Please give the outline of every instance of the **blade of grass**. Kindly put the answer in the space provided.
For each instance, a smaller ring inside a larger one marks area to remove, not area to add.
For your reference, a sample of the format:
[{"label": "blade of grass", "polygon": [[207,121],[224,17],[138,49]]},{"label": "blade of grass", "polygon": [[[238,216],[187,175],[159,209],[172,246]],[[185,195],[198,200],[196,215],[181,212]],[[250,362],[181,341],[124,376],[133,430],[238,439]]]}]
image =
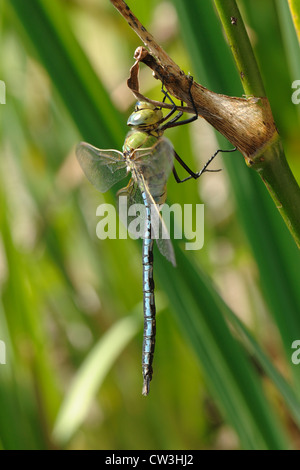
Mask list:
[{"label": "blade of grass", "polygon": [[[29,34],[31,43],[30,47],[36,52],[48,72],[66,107],[85,140],[92,142],[96,145],[101,142],[101,146],[121,145],[124,133],[124,127],[121,116],[112,104],[106,92],[82,50],[70,27],[68,20],[60,3],[47,0],[36,0],[28,3],[21,0],[13,0],[9,3],[19,20],[19,27],[25,29]],[[66,80],[66,77],[72,77],[72,80]],[[113,129],[110,122],[114,123]]]},{"label": "blade of grass", "polygon": [[[299,241],[297,233],[300,232],[300,189],[288,165],[281,145],[276,144],[269,147],[264,153],[264,157],[269,163],[261,169],[260,174],[272,197],[277,203],[279,209],[287,210],[287,214],[281,213],[289,229],[293,231],[289,225],[290,215],[293,220],[296,238]],[[259,82],[261,81],[259,71],[255,66],[256,62],[252,50],[245,28],[241,27],[233,28],[230,22],[230,17],[237,15],[239,25],[244,22],[239,14],[235,0],[231,0],[226,3],[215,0],[216,7],[230,43],[231,49],[235,51],[235,59],[238,67],[246,73],[250,68],[250,73],[246,82],[242,79],[243,86],[246,93],[255,94],[260,95],[264,91]],[[295,312],[295,316],[290,315],[290,332],[289,337],[285,337],[285,347],[288,354],[290,353],[291,340],[295,334],[294,328],[299,328],[299,323],[298,316]],[[293,308],[289,294],[285,304],[285,309],[289,310]],[[283,331],[284,325],[283,318],[277,317],[280,321],[281,331]],[[285,248],[281,250],[283,258],[285,257]],[[291,288],[287,285],[287,293],[291,293]],[[254,65],[245,69],[248,63],[252,63]],[[246,47],[239,47],[245,43]],[[296,301],[298,296],[293,296]],[[277,284],[281,285],[281,281]]]},{"label": "blade of grass", "polygon": [[65,445],[70,439],[84,419],[93,399],[114,362],[119,355],[140,328],[141,322],[141,317],[140,313],[141,307],[139,304],[137,312],[115,323],[93,348],[79,369],[68,391],[60,408],[53,430],[53,440],[61,445]]},{"label": "blade of grass", "polygon": [[[182,257],[182,271],[184,275],[179,276],[179,270],[161,271],[161,275],[166,274],[162,279],[162,285],[166,283],[171,293],[173,308],[180,312],[180,320],[184,323],[186,316],[186,311],[190,312],[191,318],[187,326],[187,332],[190,339],[198,350],[199,356],[202,360],[210,384],[214,393],[218,397],[225,414],[236,429],[245,448],[282,448],[285,444],[279,424],[274,425],[274,419],[261,393],[259,382],[251,370],[245,359],[233,361],[229,360],[233,352],[239,359],[240,349],[233,340],[222,318],[222,312],[219,308],[216,294],[212,294],[212,287],[208,287],[208,283],[202,283],[204,296],[199,300],[199,287],[198,278],[193,275],[190,266],[186,267]],[[189,285],[184,283],[184,276],[187,272],[189,280],[192,286],[192,293],[189,293]],[[25,13],[16,0],[12,3],[17,7],[18,12]],[[249,387],[248,380],[250,381],[252,394],[245,392]],[[202,319],[198,312],[202,312],[209,314]],[[52,27],[51,34],[57,34],[57,28]],[[44,49],[38,40],[36,47]],[[182,302],[181,292],[186,298],[186,302]],[[77,110],[71,106],[69,111],[73,113]],[[44,60],[47,60],[47,49],[44,53]],[[208,322],[211,314],[213,319],[212,323]],[[50,74],[54,73],[53,69],[49,66]],[[85,88],[82,87],[83,98],[85,95]],[[74,115],[75,121],[79,127],[80,124]],[[53,16],[50,21],[56,21]],[[76,69],[75,65],[73,69],[75,75]],[[28,23],[25,17],[23,22]],[[180,287],[183,282],[183,291]],[[64,100],[64,93],[61,94]]]},{"label": "blade of grass", "polygon": [[[46,447],[46,438],[42,424],[39,420],[39,411],[36,401],[36,392],[31,381],[27,384],[22,382],[19,377],[24,373],[24,362],[28,366],[27,371],[30,377],[35,366],[45,367],[40,347],[42,343],[39,326],[34,320],[35,309],[28,292],[27,277],[27,270],[23,268],[26,263],[23,256],[14,245],[8,213],[8,209],[4,190],[5,186],[2,182],[0,193],[0,222],[2,239],[7,261],[8,279],[2,289],[3,306],[7,324],[4,324],[4,318],[1,322],[6,330],[6,339],[8,344],[7,357],[7,363],[1,371],[1,385],[0,389],[1,401],[3,407],[0,414],[1,437],[7,449],[34,449],[41,449]],[[29,357],[23,358],[20,345],[25,337],[28,341],[27,350]],[[31,428],[29,424],[30,420],[35,422],[39,425]],[[9,427],[8,424],[13,416],[16,420]]]},{"label": "blade of grass", "polygon": [[242,447],[246,449],[281,448],[285,447],[284,433],[274,414],[271,410],[262,391],[260,382],[250,363],[246,359],[242,350],[229,331],[223,316],[222,303],[206,276],[193,266],[189,259],[180,251],[176,249],[176,257],[178,264],[178,269],[172,268],[164,259],[156,257],[155,261],[158,266],[157,275],[165,289],[172,304],[172,311],[175,315],[181,329],[186,336],[202,366],[209,387],[228,422],[234,427],[241,441]]},{"label": "blade of grass", "polygon": [[[290,169],[285,156],[283,148],[279,140],[270,142],[264,149],[257,149],[257,153],[251,160],[251,167],[258,172],[265,184],[270,194],[295,240],[300,249],[300,189]],[[265,92],[257,65],[247,33],[241,16],[235,0],[229,0],[225,2],[218,0],[214,1],[221,20],[238,68],[245,93],[248,95],[261,96],[265,96]],[[233,25],[231,18],[235,18],[235,22]]]},{"label": "blade of grass", "polygon": [[[298,8],[300,14],[300,4],[299,0],[296,2],[289,0],[290,10],[288,4],[285,2],[280,2],[280,0],[276,0],[276,6],[278,14],[278,19],[280,24],[282,36],[284,43],[286,56],[290,67],[291,75],[294,79],[298,79],[300,75],[299,43],[298,43],[291,16],[291,12],[293,12],[294,25],[296,20],[296,16],[294,9]],[[300,26],[300,20],[298,16],[298,26]],[[300,33],[300,28],[298,32]]]},{"label": "blade of grass", "polygon": [[298,38],[299,44],[300,42],[300,1],[298,0],[288,0],[289,5],[290,9],[292,15],[295,28]]},{"label": "blade of grass", "polygon": [[225,304],[224,306],[228,319],[238,333],[243,345],[249,354],[254,357],[265,373],[272,381],[280,393],[291,413],[292,418],[298,425],[300,428],[300,403],[292,388],[274,366],[270,360],[266,355],[252,335],[239,319]]},{"label": "blade of grass", "polygon": [[[289,359],[292,341],[300,335],[299,311],[300,311],[300,294],[297,284],[297,280],[300,261],[299,251],[291,242],[290,236],[257,175],[246,167],[242,160],[232,157],[224,160],[232,185],[239,217],[259,268],[260,274],[260,280],[267,303],[279,328],[286,354]],[[216,15],[212,15],[213,7],[211,2],[196,3],[197,14],[195,14],[195,5],[181,0],[174,0],[181,21],[186,20],[181,26],[182,36],[186,39],[186,31],[189,29],[187,46],[188,50],[192,41],[195,45],[192,50],[197,51],[196,45],[207,40],[204,34],[206,19],[208,16],[211,34],[220,35],[220,27]],[[215,68],[208,78],[214,84],[219,77],[226,94],[239,95],[241,87],[238,74],[228,66],[232,61],[230,51],[226,43],[220,40],[217,46],[217,52],[210,48],[210,53],[198,57],[198,62],[203,61],[202,69],[206,68],[206,64],[211,64],[211,58],[217,54],[223,58],[215,63]],[[295,383],[300,391],[299,375],[295,369],[293,369]],[[218,136],[220,147],[225,148],[224,140]],[[260,87],[260,80],[255,86]],[[202,70],[195,69],[196,74]],[[208,66],[207,71],[211,70]]]},{"label": "blade of grass", "polygon": [[[8,327],[6,323],[4,309],[1,300],[0,303],[0,339],[5,342],[6,352],[6,364],[0,365],[0,399],[1,403],[0,424],[0,433],[2,446],[6,449],[21,449],[23,441],[23,428],[18,421],[20,417],[21,412],[19,404],[20,404],[16,385],[13,370],[15,364],[15,360]],[[10,426],[6,426],[8,422],[12,422]]]}]

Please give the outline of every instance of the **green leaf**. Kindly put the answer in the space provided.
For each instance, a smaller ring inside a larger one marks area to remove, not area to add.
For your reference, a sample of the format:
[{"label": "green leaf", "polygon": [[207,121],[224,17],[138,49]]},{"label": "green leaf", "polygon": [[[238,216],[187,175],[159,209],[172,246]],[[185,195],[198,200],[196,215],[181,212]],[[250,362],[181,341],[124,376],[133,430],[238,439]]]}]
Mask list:
[{"label": "green leaf", "polygon": [[[252,449],[279,449],[288,447],[284,427],[277,418],[277,414],[263,391],[260,378],[238,342],[227,326],[225,319],[228,312],[211,281],[196,266],[196,262],[177,250],[178,269],[174,268],[159,256],[155,257],[155,274],[159,281],[160,287],[166,289],[170,302],[170,309],[174,314],[187,341],[191,345],[200,364],[211,392],[226,419],[233,427],[238,435],[242,447]],[[34,50],[47,71],[73,121],[84,138],[95,145],[119,147],[125,128],[120,115],[114,108],[72,32],[62,6],[59,1],[36,0],[30,3],[19,0],[11,0],[10,5],[30,42],[30,51]],[[260,181],[245,166],[243,162],[237,160],[227,162],[241,222],[257,260],[268,305],[274,316],[288,352],[292,337],[300,333],[299,320],[299,296],[296,273],[299,265],[299,255],[288,242],[289,235],[277,216]],[[58,442],[65,443],[79,426],[105,375],[122,349],[133,336],[137,326],[134,316],[116,324],[99,343],[87,358],[64,401],[56,422],[54,434]],[[209,2],[175,2],[182,10],[182,32],[188,34],[188,50],[192,50],[199,68],[194,67],[197,74],[207,70],[208,79],[219,85],[219,92],[241,94],[237,73],[231,69],[232,59],[222,38],[221,29]],[[114,269],[102,282],[110,287],[119,277],[124,278],[124,273],[119,274],[120,266],[119,259],[115,260]],[[62,238],[63,230],[54,230],[62,239],[62,246],[70,247],[69,239]],[[209,17],[210,40],[200,35],[206,30]],[[63,266],[65,253],[62,249],[58,256]],[[202,42],[204,58],[197,54]],[[212,61],[212,57],[219,57],[217,62]],[[161,414],[158,421],[161,425]]]},{"label": "green leaf", "polygon": [[[300,263],[300,254],[283,223],[266,190],[256,174],[245,166],[244,162],[235,155],[230,158],[223,158],[229,176],[239,219],[253,253],[260,272],[260,283],[270,310],[279,329],[281,335],[286,356],[289,360],[291,345],[294,339],[300,337],[300,292],[297,286],[296,278]],[[216,16],[212,14],[213,8],[211,1],[197,4],[197,21],[191,19],[195,16],[194,6],[188,2],[180,0],[173,0],[179,11],[179,16],[182,20],[181,30],[185,39],[188,24],[193,27],[189,29],[187,48],[193,43],[198,44],[204,41],[203,32],[207,18],[209,17],[210,35],[220,34],[220,25]],[[215,68],[208,78],[214,84],[218,80],[222,84],[227,94],[238,96],[240,91],[239,77],[235,70],[230,69],[228,65],[232,63],[231,54],[227,44],[220,40],[217,44],[211,43],[209,51],[196,58],[195,65],[202,60],[202,68],[210,70],[211,64],[211,57],[217,56],[221,58],[214,63]],[[300,393],[300,384],[299,375],[296,369],[292,368],[294,375],[295,385]],[[253,54],[243,57],[244,61],[252,61]],[[218,137],[220,147],[224,149],[224,140]],[[256,67],[251,66],[250,83]],[[195,72],[200,74],[202,70],[196,68]]]},{"label": "green leaf", "polygon": [[[116,359],[128,343],[136,334],[140,326],[141,321],[140,311],[115,323],[97,343],[82,364],[76,374],[60,408],[53,431],[53,440],[61,445],[63,445],[67,443],[84,419],[96,394],[101,386],[104,379]],[[139,311],[141,307],[139,304]]]},{"label": "green leaf", "polygon": [[247,360],[242,349],[230,332],[224,320],[224,307],[210,280],[198,269],[191,262],[189,258],[179,251],[175,251],[179,269],[174,269],[162,259],[156,260],[158,276],[167,293],[172,304],[172,309],[187,340],[191,344],[202,367],[207,382],[213,395],[225,416],[235,429],[241,441],[241,446],[246,449],[268,449],[285,448],[285,441],[280,425],[271,410],[266,400],[258,377],[251,365]]}]

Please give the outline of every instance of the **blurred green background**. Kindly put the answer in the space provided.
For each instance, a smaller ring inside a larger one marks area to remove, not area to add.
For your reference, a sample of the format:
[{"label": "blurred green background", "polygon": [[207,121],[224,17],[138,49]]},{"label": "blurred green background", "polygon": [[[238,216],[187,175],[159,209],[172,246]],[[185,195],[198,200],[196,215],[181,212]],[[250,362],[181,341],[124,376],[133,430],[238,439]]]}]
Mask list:
[{"label": "blurred green background", "polygon": [[[292,341],[300,339],[299,252],[258,176],[245,166],[241,154],[224,154],[213,164],[224,171],[205,175],[198,180],[178,186],[171,177],[168,186],[169,203],[205,203],[205,241],[203,250],[184,252],[182,242],[175,241],[178,269],[172,269],[156,250],[154,267],[158,314],[154,374],[149,397],[141,397],[142,295],[141,244],[132,240],[98,240],[96,236],[96,208],[102,202],[114,202],[114,190],[104,195],[97,192],[84,177],[74,154],[75,145],[83,139],[100,148],[120,148],[127,130],[126,121],[135,101],[126,84],[135,49],[142,44],[108,0],[4,0],[0,7],[0,79],[6,83],[6,104],[0,105],[0,290],[0,340],[6,344],[6,364],[0,364],[0,449],[191,449],[300,448],[300,365],[292,364]],[[199,83],[219,93],[242,97],[243,90],[213,2],[155,1],[128,2],[134,13],[179,66]],[[300,176],[299,109],[291,100],[293,80],[300,79],[299,50],[286,2],[279,0],[238,2],[256,55],[279,133],[282,137],[288,161],[298,181]],[[232,147],[200,118],[196,123],[166,132],[179,154],[196,172],[217,149]],[[144,66],[140,78],[142,94],[160,101],[160,85]]]}]

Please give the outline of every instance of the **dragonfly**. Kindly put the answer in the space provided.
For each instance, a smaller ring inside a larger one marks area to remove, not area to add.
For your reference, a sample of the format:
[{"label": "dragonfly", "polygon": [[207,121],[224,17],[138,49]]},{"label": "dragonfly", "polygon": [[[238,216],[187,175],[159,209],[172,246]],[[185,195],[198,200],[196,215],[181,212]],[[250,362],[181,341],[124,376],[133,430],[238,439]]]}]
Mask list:
[{"label": "dragonfly", "polygon": [[[119,191],[118,196],[128,197],[129,205],[142,202],[145,209],[143,220],[143,242],[142,253],[143,275],[143,300],[144,322],[142,357],[142,363],[143,385],[142,392],[144,396],[148,395],[153,373],[153,361],[155,345],[156,327],[156,312],[154,292],[153,263],[153,257],[154,231],[159,251],[175,266],[176,264],[174,250],[166,227],[160,214],[160,209],[166,200],[167,193],[166,188],[168,178],[172,172],[177,182],[182,183],[192,178],[197,179],[206,171],[220,171],[218,170],[208,170],[208,166],[218,153],[224,151],[218,149],[198,173],[193,172],[184,162],[175,151],[172,144],[164,135],[165,129],[192,122],[198,118],[196,107],[190,91],[190,97],[195,113],[192,117],[178,121],[184,112],[178,109],[174,102],[163,87],[164,100],[168,98],[172,104],[172,108],[164,118],[162,108],[145,101],[138,101],[133,112],[128,119],[127,124],[131,129],[126,135],[122,151],[111,149],[99,149],[85,142],[78,143],[76,150],[76,155],[80,165],[88,180],[101,192],[105,192],[131,172],[131,179],[128,185]],[[174,157],[189,175],[181,180],[174,166]]]}]

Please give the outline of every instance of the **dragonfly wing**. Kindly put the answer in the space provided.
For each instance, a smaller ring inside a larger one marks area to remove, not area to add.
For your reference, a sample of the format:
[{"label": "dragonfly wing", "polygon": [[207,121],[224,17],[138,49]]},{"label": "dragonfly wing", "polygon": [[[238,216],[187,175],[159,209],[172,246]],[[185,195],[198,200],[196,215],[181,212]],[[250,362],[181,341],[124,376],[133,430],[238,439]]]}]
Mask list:
[{"label": "dragonfly wing", "polygon": [[118,197],[118,208],[120,219],[127,229],[133,236],[135,238],[144,238],[146,227],[146,209],[144,200],[141,191],[144,191],[147,203],[151,209],[151,222],[152,236],[156,241],[160,252],[165,257],[176,267],[175,253],[170,238],[168,230],[160,214],[158,207],[150,193],[147,185],[141,176],[141,181],[137,182],[130,180],[128,186],[120,190],[117,195]]},{"label": "dragonfly wing", "polygon": [[76,155],[81,167],[89,181],[101,192],[105,192],[116,183],[127,176],[126,162],[121,152],[113,149],[105,150],[98,149],[87,143],[83,142],[78,144],[76,150]]},{"label": "dragonfly wing", "polygon": [[[164,202],[166,190],[166,183],[173,166],[173,147],[169,140],[165,138],[161,138],[153,147],[138,149],[134,151],[131,157],[131,170],[133,178],[129,182],[128,186],[120,190],[117,195],[118,199],[118,208],[120,219],[134,238],[143,238],[145,233],[146,225],[146,212],[145,203],[142,193],[144,193],[146,198],[146,203],[151,209],[151,222],[153,238],[156,239],[158,247],[161,253],[175,266],[176,264],[174,251],[167,228],[159,212],[158,204]],[[103,156],[115,159],[115,155],[108,154],[108,151],[102,151],[93,148],[93,156],[96,151],[96,157],[99,158],[99,152],[103,161]],[[111,163],[107,164],[105,159],[105,165],[111,167]],[[89,145],[89,154],[91,154]]]},{"label": "dragonfly wing", "polygon": [[155,238],[160,252],[164,256],[175,266],[176,264],[174,251],[168,230],[160,214],[158,204],[163,203],[166,197],[166,184],[173,167],[174,150],[170,141],[166,138],[162,137],[158,141],[151,149],[140,149],[135,152],[134,164],[137,172],[142,176],[137,180],[141,191],[145,191],[148,205],[151,207],[151,222],[153,238]]},{"label": "dragonfly wing", "polygon": [[133,162],[137,171],[143,175],[144,179],[147,183],[149,191],[157,204],[161,196],[165,191],[165,186],[173,167],[174,150],[170,141],[166,138],[162,137],[158,141],[152,148],[146,149],[138,149],[134,154]]},{"label": "dragonfly wing", "polygon": [[156,240],[157,245],[160,252],[175,268],[176,266],[176,259],[174,249],[172,243],[170,239],[160,239],[160,238]]},{"label": "dragonfly wing", "polygon": [[144,192],[145,196],[147,200],[147,204],[151,209],[151,238],[156,239],[157,245],[161,254],[165,257],[176,267],[176,262],[174,250],[170,237],[169,233],[164,221],[160,215],[159,208],[150,192],[149,187],[142,174],[138,182],[141,192]]},{"label": "dragonfly wing", "polygon": [[143,238],[145,231],[146,223],[146,211],[142,195],[138,185],[131,179],[128,185],[117,192],[117,202],[119,215],[120,219],[125,226],[128,231],[136,238]]}]

